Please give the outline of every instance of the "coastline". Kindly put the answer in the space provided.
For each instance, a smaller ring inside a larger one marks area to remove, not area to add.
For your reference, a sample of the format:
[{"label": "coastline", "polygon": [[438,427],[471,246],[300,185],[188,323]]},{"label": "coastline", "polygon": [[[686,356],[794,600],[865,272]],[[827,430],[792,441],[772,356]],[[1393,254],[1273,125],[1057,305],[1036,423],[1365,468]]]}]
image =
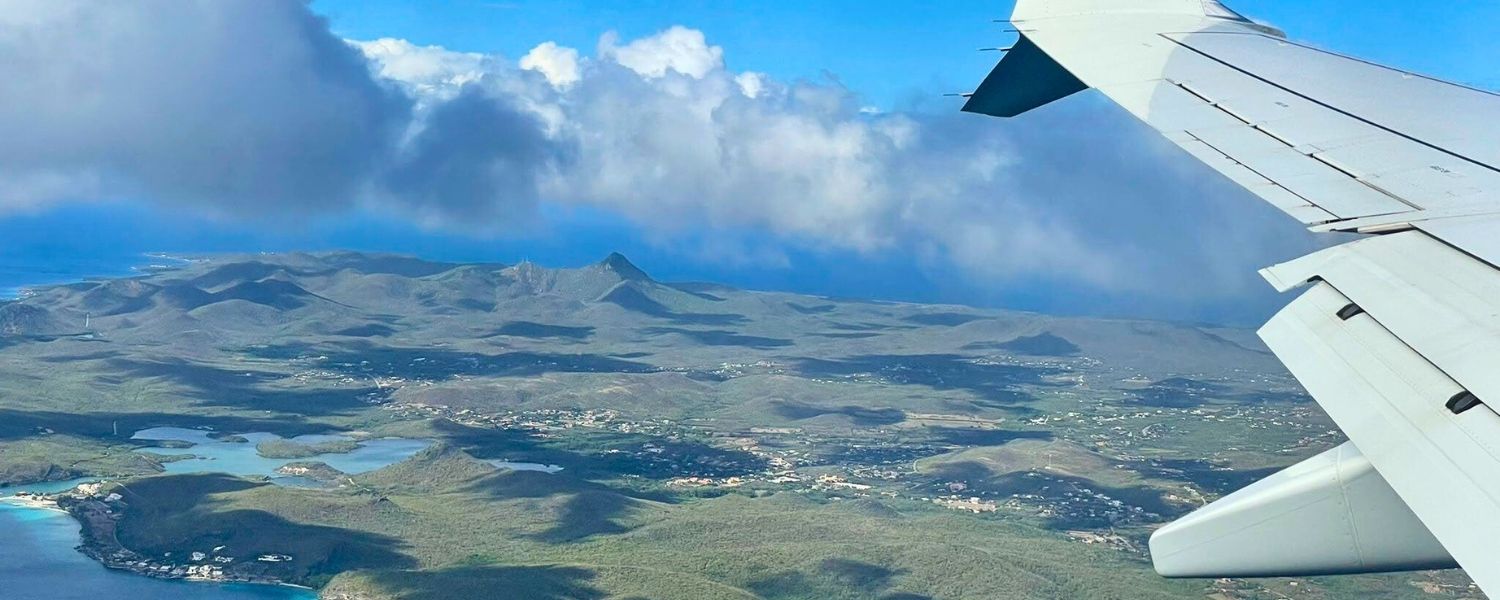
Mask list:
[{"label": "coastline", "polygon": [[124,547],[115,536],[115,526],[120,516],[114,509],[117,495],[101,496],[101,490],[83,490],[76,487],[68,490],[51,493],[18,492],[7,496],[0,496],[0,504],[20,510],[38,511],[67,516],[78,525],[79,544],[73,549],[106,569],[155,579],[200,583],[264,585],[282,587],[310,593],[315,599],[318,589],[266,576],[256,576],[226,572],[223,564],[182,564],[161,562],[141,555]]},{"label": "coastline", "polygon": [[133,573],[107,568],[78,550],[81,531],[77,521],[64,511],[44,509],[15,502],[0,502],[0,529],[7,531],[6,545],[0,548],[0,581],[5,582],[5,598],[67,598],[77,600],[96,598],[131,598],[141,600],[175,600],[185,598],[204,600],[317,600],[319,591],[298,586],[140,577]]},{"label": "coastline", "polygon": [[[62,271],[40,268],[23,259],[16,263],[8,264],[0,261],[0,303],[23,299],[33,293],[36,289],[106,278],[128,277],[175,269],[191,263],[194,259],[185,255],[153,251],[124,256],[98,263],[76,264]],[[48,257],[50,263],[54,257]]]},{"label": "coastline", "polygon": [[[237,552],[224,546],[196,548],[194,552],[139,552],[125,545],[117,532],[126,514],[132,514],[122,480],[87,477],[15,484],[0,488],[0,510],[10,511],[27,521],[49,521],[54,530],[65,521],[69,540],[52,545],[92,566],[142,580],[176,581],[236,586],[277,586],[286,592],[248,591],[246,597],[306,600],[316,599],[319,589],[298,578],[301,572],[283,564],[290,556]],[[316,455],[307,458],[349,457],[357,471],[362,450],[376,449],[376,454],[364,468],[378,468],[430,446],[431,440],[409,440],[415,447],[395,447],[381,443],[408,441],[403,438],[372,438],[362,435],[361,447],[348,452]],[[232,445],[233,454],[253,454],[257,461],[263,461],[254,443],[231,443],[207,430],[195,429],[180,432],[193,435],[191,444]],[[302,466],[301,476],[316,478],[315,468],[327,469],[327,475],[345,476],[342,472],[320,462],[301,463],[276,460],[283,469],[293,464]],[[247,474],[246,467],[259,475],[263,465],[213,465],[202,465],[205,470]],[[283,439],[272,434],[246,434],[245,442],[266,438]],[[173,431],[155,431],[161,441],[173,439]],[[207,456],[194,454],[198,459],[234,458],[207,452]],[[138,431],[131,439],[156,439],[140,435],[153,429]],[[381,454],[379,449],[397,453],[400,457]],[[265,474],[268,478],[284,471]],[[74,563],[54,559],[53,563]],[[308,438],[308,443],[324,438]]]},{"label": "coastline", "polygon": [[117,525],[122,515],[117,510],[119,497],[116,493],[101,497],[102,492],[92,495],[60,494],[53,497],[55,504],[73,517],[81,525],[79,551],[107,568],[158,579],[285,586],[316,591],[311,588],[270,576],[247,574],[234,571],[237,564],[219,557],[204,556],[199,560],[186,563],[170,562],[142,555],[123,546],[116,536]]},{"label": "coastline", "polygon": [[57,505],[55,501],[48,499],[44,496],[29,496],[14,495],[10,496],[0,497],[0,503],[8,504],[17,507],[36,510],[44,510],[67,514],[71,514]]}]

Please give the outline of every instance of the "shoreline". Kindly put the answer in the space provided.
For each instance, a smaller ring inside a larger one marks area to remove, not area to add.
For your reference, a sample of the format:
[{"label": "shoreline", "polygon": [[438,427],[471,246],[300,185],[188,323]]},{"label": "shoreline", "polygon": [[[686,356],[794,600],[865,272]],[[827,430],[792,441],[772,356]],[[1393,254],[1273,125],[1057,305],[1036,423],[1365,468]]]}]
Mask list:
[{"label": "shoreline", "polygon": [[72,514],[59,506],[55,501],[48,499],[44,496],[29,496],[14,495],[10,496],[0,497],[0,503],[10,505],[15,507],[36,510],[44,510],[66,514]]},{"label": "shoreline", "polygon": [[7,282],[0,280],[0,303],[22,300],[35,294],[37,290],[54,286],[67,285],[94,280],[126,278],[147,275],[158,272],[176,269],[192,264],[194,260],[191,256],[157,251],[148,251],[135,254],[122,261],[118,268],[81,271],[53,278],[43,277],[36,280]]},{"label": "shoreline", "polygon": [[224,583],[286,586],[315,591],[311,588],[269,576],[238,574],[225,570],[232,567],[232,560],[221,562],[217,560],[192,563],[166,562],[142,555],[123,546],[115,535],[120,514],[114,510],[115,495],[102,499],[64,494],[57,497],[56,504],[80,523],[80,545],[75,549],[108,568],[158,579]]},{"label": "shoreline", "polygon": [[[128,496],[118,480],[94,478],[75,478],[64,480],[12,484],[0,491],[0,508],[20,512],[29,510],[48,511],[46,517],[33,513],[30,519],[59,521],[65,514],[73,528],[71,541],[58,543],[108,570],[158,580],[258,586],[273,585],[300,593],[282,592],[300,600],[314,600],[320,589],[297,578],[300,571],[279,563],[278,555],[237,552],[233,549],[221,551],[224,547],[199,548],[197,552],[139,552],[125,546],[118,536],[118,526],[130,510]],[[357,440],[358,447],[340,455],[352,454],[368,445],[385,440],[404,440],[398,436],[372,436],[362,431],[357,438],[341,431],[340,440]],[[274,460],[282,465],[266,478],[287,474],[281,469],[302,463],[292,460]],[[225,442],[216,436],[208,440],[194,440],[191,444]],[[193,428],[193,434],[212,435],[216,430]],[[327,485],[312,472],[295,473]],[[342,472],[319,462],[331,473],[346,477]],[[432,440],[417,440],[420,448],[430,447]],[[253,445],[235,444],[236,449],[252,451]],[[375,461],[384,464],[393,459],[376,457]],[[188,458],[174,454],[163,457]],[[322,457],[322,452],[309,458]]]},{"label": "shoreline", "polygon": [[118,496],[101,498],[96,495],[81,494],[75,489],[48,494],[39,494],[26,492],[0,497],[0,503],[16,509],[44,511],[70,517],[79,527],[79,544],[73,549],[107,569],[163,580],[172,580],[200,583],[270,585],[291,588],[316,594],[317,588],[286,581],[272,577],[226,573],[223,568],[229,563],[182,564],[161,562],[141,555],[124,547],[115,536],[115,525],[119,516],[110,503]]}]

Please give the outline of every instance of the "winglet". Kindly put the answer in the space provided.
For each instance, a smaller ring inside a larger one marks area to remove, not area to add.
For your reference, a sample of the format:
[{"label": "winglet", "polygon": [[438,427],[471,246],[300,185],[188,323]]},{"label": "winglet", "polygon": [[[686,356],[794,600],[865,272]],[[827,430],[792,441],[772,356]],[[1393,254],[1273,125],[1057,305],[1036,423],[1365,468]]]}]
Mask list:
[{"label": "winglet", "polygon": [[1001,117],[1012,117],[1083,90],[1088,87],[1023,35],[967,101],[962,111]]}]

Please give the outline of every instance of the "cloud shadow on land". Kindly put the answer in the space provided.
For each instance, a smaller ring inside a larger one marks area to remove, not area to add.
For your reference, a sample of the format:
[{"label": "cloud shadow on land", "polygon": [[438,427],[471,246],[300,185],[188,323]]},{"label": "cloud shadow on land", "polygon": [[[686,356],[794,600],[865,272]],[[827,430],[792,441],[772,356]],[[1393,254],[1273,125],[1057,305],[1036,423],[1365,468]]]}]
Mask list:
[{"label": "cloud shadow on land", "polygon": [[450,600],[456,598],[512,598],[532,600],[601,600],[609,596],[592,582],[598,576],[594,570],[573,566],[476,566],[430,571],[387,571],[366,573],[359,576],[381,592],[407,600]]},{"label": "cloud shadow on land", "polygon": [[831,312],[837,309],[836,305],[829,304],[813,305],[804,305],[792,302],[786,302],[787,306],[797,312],[803,314],[823,314]]},{"label": "cloud shadow on land", "polygon": [[109,367],[132,379],[149,378],[161,379],[188,388],[194,401],[202,405],[255,410],[264,410],[296,415],[317,416],[349,415],[373,403],[382,402],[390,391],[372,385],[356,387],[320,388],[300,386],[296,388],[281,387],[280,382],[288,376],[279,373],[224,368],[177,358],[155,360],[115,359],[108,361]]},{"label": "cloud shadow on land", "polygon": [[[634,496],[631,492],[570,476],[565,471],[553,474],[520,470],[500,472],[480,479],[465,487],[464,492],[478,494],[491,501],[526,499],[547,501],[556,519],[549,528],[531,535],[534,540],[555,544],[569,543],[593,536],[625,533],[632,528],[622,522],[644,506],[644,499]],[[662,501],[668,497],[657,495],[653,500]]]},{"label": "cloud shadow on land", "polygon": [[[403,553],[405,543],[393,537],[349,529],[292,522],[267,511],[229,508],[222,495],[273,485],[220,474],[201,474],[155,477],[131,481],[119,490],[126,505],[116,533],[122,545],[142,554],[170,560],[169,554],[179,557],[185,548],[204,549],[223,547],[222,554],[236,559],[225,569],[237,574],[275,577],[297,582],[318,582],[344,571],[359,569],[416,569],[418,561]],[[395,509],[383,500],[371,500],[372,504],[358,509],[376,518]],[[258,562],[259,555],[284,554],[293,557],[285,562]],[[286,495],[296,493],[288,490],[278,490]]]},{"label": "cloud shadow on land", "polygon": [[924,313],[907,316],[900,320],[921,325],[953,327],[975,321],[990,318],[985,316],[962,313]]},{"label": "cloud shadow on land", "polygon": [[293,358],[313,355],[327,357],[319,363],[322,367],[353,376],[396,376],[408,378],[442,379],[457,375],[505,377],[521,377],[555,373],[648,373],[658,370],[654,365],[604,355],[521,351],[490,354],[434,348],[387,347],[361,342],[328,347],[296,344],[251,349],[246,353],[262,358]]},{"label": "cloud shadow on land", "polygon": [[380,324],[365,324],[367,325],[356,326],[343,329],[333,332],[334,335],[354,337],[389,337],[397,331],[394,328]]},{"label": "cloud shadow on land", "polygon": [[773,401],[775,414],[791,420],[804,420],[826,415],[836,415],[849,418],[856,425],[869,427],[895,424],[904,421],[906,417],[904,412],[893,408],[874,408],[852,405],[846,405],[834,407],[813,405],[804,403],[777,400]]},{"label": "cloud shadow on land", "polygon": [[924,385],[941,390],[965,390],[980,396],[987,406],[1005,407],[1027,402],[1032,399],[1028,394],[1016,389],[1017,385],[1050,386],[1042,377],[1055,373],[1053,368],[985,363],[961,355],[949,354],[887,355],[861,355],[832,360],[827,359],[801,358],[796,367],[802,375],[810,377],[835,378],[874,377],[884,382],[905,385]]},{"label": "cloud shadow on land", "polygon": [[999,429],[988,429],[957,427],[928,427],[917,430],[935,441],[960,446],[999,446],[1018,439],[1051,440],[1055,437],[1050,431],[1019,431]]},{"label": "cloud shadow on land", "polygon": [[[1187,513],[1191,508],[1167,502],[1164,491],[1148,485],[1113,487],[1086,478],[1049,471],[1032,470],[997,473],[985,464],[972,460],[942,463],[928,473],[929,480],[935,484],[962,482],[968,486],[964,494],[985,493],[1000,497],[1019,495],[1039,496],[1056,505],[1067,507],[1048,519],[1048,527],[1055,529],[1092,529],[1113,526],[1116,519],[1125,517],[1172,518]],[[1121,501],[1125,506],[1114,506],[1111,501]],[[1131,507],[1140,508],[1145,514],[1134,511]]]},{"label": "cloud shadow on land", "polygon": [[703,345],[716,346],[737,346],[758,349],[767,349],[791,346],[794,342],[788,339],[764,337],[740,334],[736,332],[723,330],[696,330],[671,327],[651,327],[640,330],[646,334],[652,336],[674,334],[681,335]]},{"label": "cloud shadow on land", "polygon": [[595,328],[591,326],[583,326],[577,327],[546,324],[526,321],[513,321],[505,324],[492,334],[484,336],[480,339],[499,336],[509,336],[539,339],[553,339],[586,340],[594,334]]},{"label": "cloud shadow on land", "polygon": [[1149,459],[1132,463],[1131,468],[1149,476],[1190,482],[1210,492],[1217,494],[1228,494],[1266,477],[1282,469],[1282,467],[1271,467],[1256,469],[1238,470],[1221,467],[1203,459]]},{"label": "cloud shadow on land", "polygon": [[1074,356],[1080,353],[1081,349],[1070,341],[1062,337],[1046,332],[1031,336],[1023,336],[1002,342],[976,342],[965,345],[962,349],[969,350],[1001,350],[1026,355],[1059,357]]},{"label": "cloud shadow on land", "polygon": [[749,320],[743,315],[728,313],[689,313],[676,311],[652,298],[630,281],[613,289],[598,300],[602,302],[611,303],[630,311],[661,319],[672,321],[678,324],[712,326],[729,326],[743,324]]},{"label": "cloud shadow on land", "polygon": [[138,430],[161,426],[172,426],[192,428],[211,428],[220,432],[269,432],[285,437],[330,431],[327,426],[276,418],[257,418],[237,416],[217,416],[213,417],[161,412],[107,412],[69,413],[50,411],[24,411],[0,408],[0,441],[23,439],[46,435],[45,430],[51,430],[55,434],[70,435],[125,443]]},{"label": "cloud shadow on land", "polygon": [[[761,472],[765,467],[765,460],[749,452],[719,448],[689,439],[669,439],[606,431],[593,432],[579,441],[580,445],[564,447],[557,442],[527,430],[478,428],[443,419],[433,422],[439,436],[478,458],[533,462],[562,466],[571,477],[582,479],[610,479],[625,475],[661,480],[682,476],[726,477]],[[654,500],[667,501],[667,497],[649,496]]]},{"label": "cloud shadow on land", "polygon": [[1146,406],[1161,408],[1193,408],[1201,406],[1216,398],[1225,398],[1229,396],[1229,388],[1221,384],[1202,381],[1184,377],[1173,377],[1153,382],[1146,387],[1132,392],[1132,402]]},{"label": "cloud shadow on land", "polygon": [[764,576],[749,583],[747,587],[756,594],[767,599],[823,597],[843,597],[854,591],[859,597],[879,600],[931,600],[931,597],[901,592],[890,592],[897,579],[908,572],[904,569],[894,569],[876,564],[843,557],[824,558],[814,569],[803,571],[784,571]]}]

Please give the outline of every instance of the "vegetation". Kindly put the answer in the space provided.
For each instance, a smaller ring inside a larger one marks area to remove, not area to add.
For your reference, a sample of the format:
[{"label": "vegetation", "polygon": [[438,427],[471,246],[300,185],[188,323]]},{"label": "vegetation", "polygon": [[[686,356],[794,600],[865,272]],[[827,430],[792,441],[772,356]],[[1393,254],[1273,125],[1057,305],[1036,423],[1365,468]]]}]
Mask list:
[{"label": "vegetation", "polygon": [[[905,503],[823,501],[787,493],[758,497],[734,494],[667,505],[561,475],[495,471],[469,479],[452,477],[482,464],[445,453],[360,479],[362,484],[383,480],[392,486],[328,492],[287,489],[207,475],[132,486],[132,511],[123,522],[132,547],[158,549],[211,548],[225,543],[245,554],[284,553],[298,558],[286,567],[299,581],[310,582],[354,566],[355,571],[336,578],[327,595],[349,594],[355,597],[447,598],[465,589],[513,590],[516,598],[545,592],[567,597],[748,598],[864,598],[910,594],[949,598],[1038,598],[1083,597],[1088,590],[1119,598],[1165,598],[1193,594],[1201,585],[1160,580],[1113,551],[1085,548],[997,518],[980,520]],[[410,478],[416,473],[434,473],[433,478]]]},{"label": "vegetation", "polygon": [[71,436],[52,435],[18,440],[0,440],[0,487],[18,484],[72,479],[90,475],[116,477],[135,476],[155,473],[161,470],[160,460],[152,456],[132,451],[133,447],[126,445],[109,445],[90,439]]},{"label": "vegetation", "polygon": [[277,468],[277,474],[285,476],[298,477],[320,484],[329,485],[339,485],[348,480],[348,475],[322,462],[313,461],[293,462]]},{"label": "vegetation", "polygon": [[312,443],[304,443],[293,440],[277,438],[259,442],[256,447],[257,452],[261,457],[276,459],[294,459],[305,458],[327,454],[340,454],[354,451],[359,447],[359,443],[351,439],[342,439],[323,441]]},{"label": "vegetation", "polygon": [[[16,316],[0,339],[0,483],[94,476],[120,480],[118,538],[126,547],[167,565],[215,548],[244,574],[322,586],[324,597],[354,600],[478,597],[555,598],[1190,598],[1259,599],[1292,596],[1289,580],[1167,581],[1151,573],[1143,538],[1164,520],[1342,440],[1336,430],[1249,332],[1164,323],[1052,317],[1027,313],[838,300],[657,282],[619,256],[579,269],[433,263],[400,257],[336,254],[218,258],[135,278],[54,286],[6,307]],[[298,443],[296,435],[398,436],[438,442],[405,462],[351,477],[318,462],[287,466],[330,487],[310,490],[215,474],[157,476],[161,462],[132,433],[154,426],[203,428],[222,441],[262,431],[286,438],[257,446],[261,456],[286,459],[353,450],[353,441]],[[1460,573],[1419,573],[1406,576],[1297,579],[1296,598],[1408,598],[1469,593]],[[544,464],[549,472],[495,465]]]}]

